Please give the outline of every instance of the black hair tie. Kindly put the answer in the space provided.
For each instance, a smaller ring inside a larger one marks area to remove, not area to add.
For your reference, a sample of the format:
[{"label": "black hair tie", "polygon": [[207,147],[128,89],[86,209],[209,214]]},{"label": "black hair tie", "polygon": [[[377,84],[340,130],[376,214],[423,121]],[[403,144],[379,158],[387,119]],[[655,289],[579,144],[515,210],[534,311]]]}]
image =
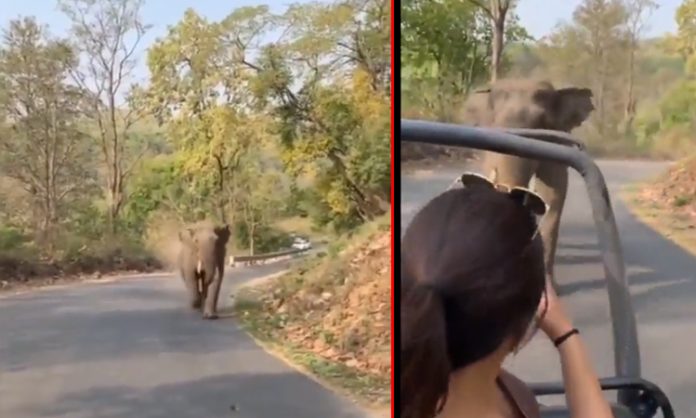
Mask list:
[{"label": "black hair tie", "polygon": [[579,334],[579,330],[575,328],[573,328],[573,329],[569,331],[557,338],[553,341],[555,347],[558,347],[569,338],[573,335],[578,334]]}]

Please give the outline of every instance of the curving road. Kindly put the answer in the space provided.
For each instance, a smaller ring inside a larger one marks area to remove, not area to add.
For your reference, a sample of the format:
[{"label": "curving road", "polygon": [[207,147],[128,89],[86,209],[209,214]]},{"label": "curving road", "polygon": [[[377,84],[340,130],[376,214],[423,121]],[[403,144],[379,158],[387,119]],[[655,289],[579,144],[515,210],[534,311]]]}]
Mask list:
[{"label": "curving road", "polygon": [[[633,217],[618,197],[619,190],[627,183],[650,178],[668,168],[665,163],[601,161],[600,165],[609,187],[625,254],[625,259],[639,326],[643,375],[661,386],[673,402],[678,417],[696,417],[696,319],[696,259]],[[600,375],[607,376],[613,375],[613,354],[607,297],[603,282],[603,274],[590,207],[581,177],[574,172],[571,175],[569,196],[563,217],[557,257],[557,272],[568,307],[585,338]],[[428,172],[411,173],[402,182],[402,214],[408,222],[418,208],[429,199],[446,188],[459,171],[448,166]],[[537,336],[507,367],[524,379],[530,381],[560,380],[561,372],[553,347],[542,336]],[[547,404],[558,403],[559,397],[544,399]]]},{"label": "curving road", "polygon": [[[229,317],[214,321],[203,321],[198,314],[185,309],[183,284],[177,276],[161,275],[125,279],[108,283],[75,285],[0,297],[0,417],[25,418],[55,417],[74,418],[261,418],[366,418],[368,414],[262,350]],[[245,281],[277,272],[285,268],[286,262],[253,268],[228,270],[225,288],[221,295],[221,304],[231,305],[228,296],[234,287]]]}]

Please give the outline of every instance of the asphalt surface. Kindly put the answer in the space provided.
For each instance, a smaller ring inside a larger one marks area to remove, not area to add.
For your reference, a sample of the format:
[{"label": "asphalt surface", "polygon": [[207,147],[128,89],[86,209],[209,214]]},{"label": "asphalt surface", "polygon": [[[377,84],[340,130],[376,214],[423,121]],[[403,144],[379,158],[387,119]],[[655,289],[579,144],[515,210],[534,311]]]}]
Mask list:
[{"label": "asphalt surface", "polygon": [[[599,163],[607,181],[623,245],[626,266],[638,322],[643,377],[656,383],[667,393],[675,408],[678,417],[696,417],[696,292],[696,259],[671,242],[665,239],[631,215],[617,193],[623,186],[632,182],[651,178],[667,168],[665,163],[603,161]],[[574,171],[571,175],[569,195],[563,215],[557,255],[556,272],[564,300],[588,346],[600,376],[613,376],[613,351],[607,295],[604,287],[602,266],[588,198],[580,177]],[[540,334],[507,364],[508,369],[527,381],[561,381],[561,372],[558,357],[552,345]],[[402,182],[402,215],[407,223],[416,210],[448,186],[460,170],[449,167],[408,174]],[[562,398],[553,397],[542,400],[548,404],[562,403]]]},{"label": "asphalt surface", "polygon": [[[203,321],[199,314],[186,308],[184,287],[178,276],[162,275],[122,279],[107,283],[74,285],[11,296],[0,296],[0,418],[68,417],[73,418],[265,418],[365,418],[367,413],[264,351],[241,329],[230,315],[215,321]],[[220,299],[221,313],[230,312],[230,293],[242,282],[277,272],[285,268],[286,262],[252,268],[228,269]]]}]

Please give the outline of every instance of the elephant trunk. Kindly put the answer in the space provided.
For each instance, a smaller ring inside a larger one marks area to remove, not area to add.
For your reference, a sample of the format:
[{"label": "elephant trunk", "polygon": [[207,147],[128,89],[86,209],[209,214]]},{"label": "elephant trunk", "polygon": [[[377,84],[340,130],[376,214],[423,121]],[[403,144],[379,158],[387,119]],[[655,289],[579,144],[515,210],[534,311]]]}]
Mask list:
[{"label": "elephant trunk", "polygon": [[215,261],[215,256],[214,245],[210,245],[210,243],[203,243],[199,247],[197,252],[196,263],[196,274],[201,275],[207,278],[211,278],[214,273],[216,264]]}]

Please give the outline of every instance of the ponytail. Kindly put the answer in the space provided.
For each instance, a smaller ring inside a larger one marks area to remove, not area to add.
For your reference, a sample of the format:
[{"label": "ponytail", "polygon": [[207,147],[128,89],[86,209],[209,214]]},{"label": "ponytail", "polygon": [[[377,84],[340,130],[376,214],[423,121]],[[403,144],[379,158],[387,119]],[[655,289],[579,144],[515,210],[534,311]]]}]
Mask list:
[{"label": "ponytail", "polygon": [[400,404],[401,418],[433,418],[440,412],[446,400],[451,369],[448,353],[444,309],[441,297],[432,289],[411,283],[413,287],[407,291],[401,303],[401,355]]},{"label": "ponytail", "polygon": [[542,242],[538,236],[530,243],[537,226],[528,210],[508,195],[491,189],[474,187],[463,189],[452,189],[433,199],[415,215],[404,234],[401,244],[400,308],[401,330],[400,353],[400,409],[402,418],[434,418],[446,403],[451,373],[465,368],[493,353],[510,337],[520,340],[538,307],[545,280]]}]

